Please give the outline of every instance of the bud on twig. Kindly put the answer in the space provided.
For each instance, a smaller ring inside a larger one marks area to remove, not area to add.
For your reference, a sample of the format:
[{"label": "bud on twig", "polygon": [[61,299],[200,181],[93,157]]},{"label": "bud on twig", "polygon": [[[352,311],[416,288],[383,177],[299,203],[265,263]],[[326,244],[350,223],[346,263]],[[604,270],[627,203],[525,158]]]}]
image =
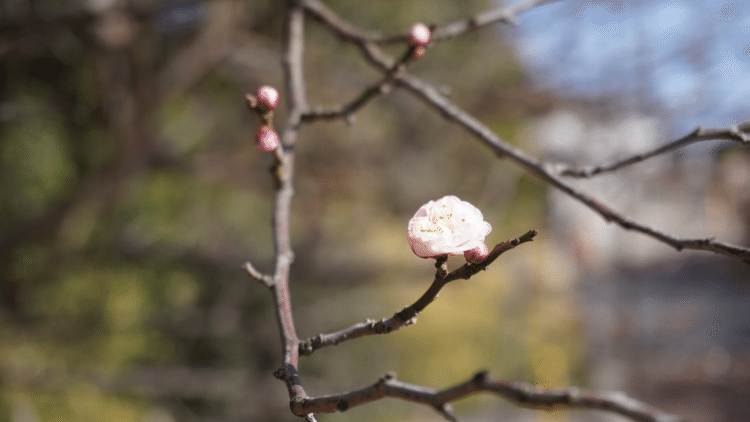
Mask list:
[{"label": "bud on twig", "polygon": [[257,95],[257,107],[261,113],[265,113],[271,111],[275,109],[279,102],[279,93],[273,86],[265,85],[258,88]]},{"label": "bud on twig", "polygon": [[482,244],[472,249],[468,250],[464,252],[464,256],[467,261],[472,264],[478,264],[488,258],[489,254],[489,249],[486,244],[482,243]]},{"label": "bud on twig", "polygon": [[408,42],[410,46],[415,47],[422,47],[428,44],[431,38],[431,31],[425,24],[421,23],[415,23],[411,28],[409,34]]},{"label": "bud on twig", "polygon": [[275,150],[279,146],[280,140],[278,135],[274,129],[267,125],[262,125],[258,130],[256,136],[255,144],[258,149],[262,152],[270,152]]}]

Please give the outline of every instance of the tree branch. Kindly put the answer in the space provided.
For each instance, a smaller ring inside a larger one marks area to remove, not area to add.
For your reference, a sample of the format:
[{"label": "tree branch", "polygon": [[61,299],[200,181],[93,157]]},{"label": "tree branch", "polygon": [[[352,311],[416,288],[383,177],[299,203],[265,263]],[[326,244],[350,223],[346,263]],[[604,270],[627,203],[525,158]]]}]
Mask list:
[{"label": "tree branch", "polygon": [[368,319],[364,323],[359,323],[340,331],[328,334],[320,334],[299,343],[299,354],[304,355],[310,355],[315,351],[322,348],[339,344],[345,341],[369,335],[386,334],[416,322],[416,317],[435,299],[442,288],[451,281],[462,279],[466,280],[486,268],[503,253],[523,243],[533,241],[534,237],[538,234],[538,230],[531,230],[519,238],[510,240],[496,245],[485,260],[478,264],[466,264],[448,273],[445,264],[447,257],[437,260],[436,265],[438,269],[434,280],[428,289],[416,302],[400,311],[396,312],[391,318],[378,321]]},{"label": "tree branch", "polygon": [[[515,16],[524,11],[540,5],[556,2],[560,0],[527,0],[527,1],[482,12],[470,18],[458,21],[442,26],[437,26],[432,33],[432,41],[440,41],[452,38],[482,27],[501,22],[515,26],[517,24]],[[311,16],[325,25],[336,33],[342,39],[362,44],[367,43],[379,44],[402,43],[408,40],[408,34],[383,34],[376,32],[366,32],[342,19],[326,6],[318,0],[304,0],[303,5]]]},{"label": "tree branch", "polygon": [[[681,239],[628,219],[564,182],[558,175],[554,165],[540,162],[504,141],[481,122],[461,109],[439,93],[434,87],[405,72],[401,72],[393,77],[396,84],[410,91],[426,103],[432,106],[446,118],[463,127],[492,150],[500,157],[507,157],[545,182],[577,200],[596,212],[608,222],[613,222],[627,230],[634,230],[669,245],[679,251],[685,249],[704,250],[727,256],[750,264],[750,248],[715,241],[711,238],[703,239]],[[320,15],[326,25],[345,39],[357,44],[368,61],[383,72],[389,67],[391,62],[375,44],[359,38],[347,38],[339,26],[354,28],[317,0],[303,0],[307,11],[313,14],[325,10],[324,16]],[[737,136],[744,141],[748,128],[743,124],[738,126]],[[526,6],[545,3],[530,1],[522,4]],[[518,11],[525,10],[519,7]]]},{"label": "tree branch", "polygon": [[248,261],[244,266],[245,269],[251,277],[262,283],[269,288],[273,288],[275,282],[273,277],[269,275],[263,274],[259,271]]},{"label": "tree branch", "polygon": [[405,68],[407,63],[413,59],[412,48],[408,48],[401,58],[395,64],[391,65],[389,69],[378,83],[372,85],[364,90],[360,95],[345,106],[334,108],[321,108],[304,112],[301,117],[304,122],[309,122],[320,119],[330,120],[339,118],[343,118],[347,123],[352,124],[354,120],[353,114],[371,100],[390,91],[395,74]]},{"label": "tree branch", "polygon": [[495,9],[483,12],[471,18],[455,22],[435,29],[433,33],[433,42],[446,40],[485,26],[500,22],[514,26],[517,26],[516,15],[531,8],[542,5],[559,1],[560,0],[527,0],[527,1],[507,6],[503,6]]},{"label": "tree branch", "polygon": [[289,276],[291,264],[294,257],[291,245],[289,226],[290,222],[290,208],[293,195],[294,147],[300,122],[301,110],[306,109],[306,100],[302,68],[304,10],[297,5],[296,0],[290,0],[284,26],[283,66],[290,112],[285,128],[281,136],[282,144],[275,152],[275,164],[272,169],[276,190],[272,222],[276,255],[275,272],[270,287],[274,296],[277,320],[279,325],[282,345],[282,368],[275,375],[285,380],[290,398],[306,397],[306,393],[301,385],[297,371],[298,359],[298,339],[295,331],[289,287]]},{"label": "tree branch", "polygon": [[608,222],[613,222],[625,229],[640,232],[671,246],[678,251],[685,249],[704,250],[727,256],[741,261],[750,264],[750,248],[718,242],[711,238],[703,239],[681,239],[629,219],[616,212],[568,184],[558,177],[552,169],[552,165],[540,162],[504,141],[481,122],[461,109],[439,93],[435,88],[413,76],[404,72],[396,76],[396,84],[414,93],[419,98],[436,109],[447,119],[456,123],[468,131],[492,150],[501,158],[507,157],[548,184],[562,191],[595,211]]},{"label": "tree branch", "polygon": [[535,409],[552,410],[567,408],[596,409],[609,411],[640,422],[680,422],[686,420],[677,416],[665,413],[646,404],[631,398],[622,393],[606,392],[593,392],[571,387],[564,389],[546,389],[523,382],[511,382],[491,379],[486,372],[479,372],[468,381],[440,391],[430,388],[398,381],[394,374],[388,374],[372,385],[358,390],[314,398],[304,398],[291,401],[291,406],[293,413],[300,416],[310,413],[330,413],[347,409],[387,397],[392,397],[432,407],[444,416],[447,420],[456,421],[449,403],[480,392],[493,393],[503,398],[522,406]]},{"label": "tree branch", "polygon": [[559,175],[577,178],[588,178],[600,174],[615,171],[627,166],[641,162],[647,159],[679,148],[694,143],[710,140],[730,140],[738,142],[745,145],[750,145],[750,121],[724,128],[712,129],[705,129],[698,127],[692,132],[682,137],[667,144],[645,152],[637,154],[606,164],[579,169],[567,167],[560,167],[556,169]]}]

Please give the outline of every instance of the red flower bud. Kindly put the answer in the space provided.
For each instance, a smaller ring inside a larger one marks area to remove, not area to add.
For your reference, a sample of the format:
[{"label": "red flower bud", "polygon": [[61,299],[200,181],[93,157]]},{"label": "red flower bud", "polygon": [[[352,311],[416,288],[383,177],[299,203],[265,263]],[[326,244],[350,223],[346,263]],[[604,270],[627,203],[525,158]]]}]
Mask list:
[{"label": "red flower bud", "polygon": [[279,146],[280,140],[278,135],[274,129],[267,125],[262,125],[258,130],[256,136],[255,144],[258,149],[262,152],[270,152],[275,150]]},{"label": "red flower bud", "polygon": [[424,56],[426,49],[424,46],[418,46],[413,48],[412,54],[413,58],[418,59]]},{"label": "red flower bud", "polygon": [[489,255],[489,247],[483,243],[478,246],[472,249],[465,251],[464,255],[467,261],[472,264],[478,264],[485,260]]},{"label": "red flower bud", "polygon": [[415,47],[424,46],[430,42],[431,36],[431,31],[425,24],[421,23],[415,23],[411,28],[409,34],[408,41],[409,45]]},{"label": "red flower bud", "polygon": [[279,93],[273,86],[265,85],[258,88],[257,94],[258,108],[263,112],[267,112],[275,109],[279,102]]}]

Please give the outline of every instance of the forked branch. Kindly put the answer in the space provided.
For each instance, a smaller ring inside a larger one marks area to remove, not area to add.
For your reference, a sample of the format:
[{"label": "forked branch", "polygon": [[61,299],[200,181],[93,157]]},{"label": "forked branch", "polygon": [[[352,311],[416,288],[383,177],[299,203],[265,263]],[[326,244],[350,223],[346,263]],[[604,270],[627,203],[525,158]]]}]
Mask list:
[{"label": "forked branch", "polygon": [[309,355],[318,349],[339,344],[345,341],[369,335],[386,334],[412,324],[416,321],[416,317],[431,303],[435,300],[441,289],[449,282],[460,279],[468,279],[486,268],[503,253],[523,243],[533,241],[534,237],[538,234],[538,230],[531,230],[519,238],[509,240],[495,246],[484,261],[478,264],[465,264],[449,273],[445,264],[447,257],[439,258],[436,263],[437,271],[434,280],[426,292],[413,304],[396,313],[390,318],[378,321],[368,320],[340,331],[328,334],[321,334],[300,342],[298,351],[302,355]]},{"label": "forked branch", "polygon": [[449,403],[480,392],[493,393],[518,405],[539,410],[580,409],[599,409],[622,415],[639,422],[681,422],[686,420],[664,412],[629,397],[622,393],[588,391],[573,387],[558,389],[546,389],[523,382],[495,380],[489,377],[488,372],[479,372],[469,380],[455,386],[440,390],[398,381],[394,374],[388,374],[372,385],[358,390],[313,398],[300,398],[291,402],[292,412],[300,416],[311,413],[328,413],[347,410],[353,407],[388,397],[396,398],[432,407],[448,420],[458,421]]},{"label": "forked branch", "polygon": [[703,141],[716,140],[731,140],[746,145],[750,145],[750,120],[741,124],[724,128],[712,129],[706,129],[699,127],[690,133],[678,139],[661,146],[645,152],[640,153],[606,164],[579,169],[563,166],[556,168],[559,175],[577,178],[589,178],[599,174],[616,171],[624,167],[641,162],[652,157],[695,143]]}]

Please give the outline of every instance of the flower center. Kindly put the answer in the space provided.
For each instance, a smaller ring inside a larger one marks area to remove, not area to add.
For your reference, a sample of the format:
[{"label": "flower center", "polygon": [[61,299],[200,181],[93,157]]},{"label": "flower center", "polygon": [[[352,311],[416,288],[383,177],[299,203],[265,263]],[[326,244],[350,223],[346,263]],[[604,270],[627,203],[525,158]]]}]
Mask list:
[{"label": "flower center", "polygon": [[436,216],[433,220],[425,222],[420,228],[420,232],[437,233],[442,233],[446,232],[452,233],[456,232],[461,227],[466,224],[465,218],[457,219],[453,213],[453,210],[444,205],[443,206],[444,210],[446,213]]}]

